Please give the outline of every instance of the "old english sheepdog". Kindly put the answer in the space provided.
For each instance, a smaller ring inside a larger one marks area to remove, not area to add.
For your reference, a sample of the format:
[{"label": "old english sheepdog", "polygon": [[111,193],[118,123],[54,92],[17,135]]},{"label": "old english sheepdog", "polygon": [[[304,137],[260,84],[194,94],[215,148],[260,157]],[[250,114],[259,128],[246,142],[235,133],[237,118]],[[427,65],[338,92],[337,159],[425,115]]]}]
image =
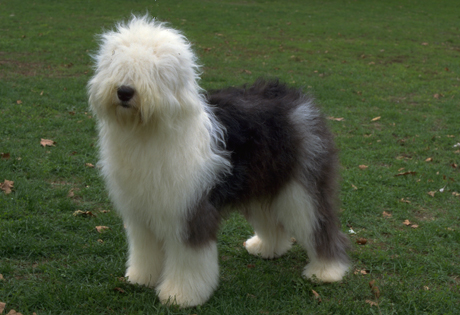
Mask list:
[{"label": "old english sheepdog", "polygon": [[337,155],[332,136],[322,116],[310,97],[275,80],[257,80],[254,84],[237,88],[233,87],[206,93],[199,86],[199,67],[190,43],[180,32],[150,18],[134,16],[129,22],[118,24],[116,28],[101,35],[99,49],[95,57],[95,74],[88,83],[89,103],[98,120],[100,159],[101,170],[111,199],[125,224],[129,248],[126,276],[130,282],[155,288],[161,302],[187,307],[202,304],[208,300],[218,285],[219,274],[216,238],[221,215],[233,209],[240,210],[254,228],[256,234],[243,243],[249,253],[267,259],[279,257],[291,248],[293,236],[307,252],[310,260],[303,272],[303,276],[329,282],[341,280],[350,265],[347,254],[348,239],[340,230],[337,214]]}]

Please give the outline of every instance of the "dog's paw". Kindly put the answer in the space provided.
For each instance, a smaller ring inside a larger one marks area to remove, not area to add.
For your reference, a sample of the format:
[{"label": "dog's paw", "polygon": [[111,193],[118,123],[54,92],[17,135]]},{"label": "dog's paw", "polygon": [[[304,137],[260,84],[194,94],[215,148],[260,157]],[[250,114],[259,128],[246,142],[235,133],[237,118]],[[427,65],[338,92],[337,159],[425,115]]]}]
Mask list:
[{"label": "dog's paw", "polygon": [[317,261],[316,262],[312,262],[307,265],[304,270],[302,274],[305,277],[311,279],[317,279],[323,282],[334,282],[342,280],[349,268],[348,264],[339,262],[325,262],[327,263]]},{"label": "dog's paw", "polygon": [[290,239],[283,240],[279,240],[274,244],[268,244],[264,242],[256,235],[245,241],[244,245],[248,252],[249,253],[256,256],[259,256],[265,259],[271,259],[276,258],[281,256],[288,251],[292,247],[292,243]]},{"label": "dog's paw", "polygon": [[151,273],[146,272],[142,273],[138,270],[132,267],[129,267],[126,272],[125,276],[126,277],[129,283],[142,285],[150,287],[154,286],[158,280],[158,275],[154,275]]},{"label": "dog's paw", "polygon": [[169,305],[177,305],[182,308],[187,307],[191,307],[201,305],[205,303],[210,297],[213,292],[213,289],[205,286],[189,286],[178,283],[173,283],[170,281],[166,280],[158,286],[156,290],[161,303]]}]

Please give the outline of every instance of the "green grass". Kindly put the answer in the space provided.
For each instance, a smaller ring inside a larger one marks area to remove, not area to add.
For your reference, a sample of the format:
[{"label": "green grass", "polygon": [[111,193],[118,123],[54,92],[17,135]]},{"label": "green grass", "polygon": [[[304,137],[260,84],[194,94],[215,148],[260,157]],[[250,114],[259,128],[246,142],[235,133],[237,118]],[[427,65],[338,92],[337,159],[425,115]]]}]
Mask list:
[{"label": "green grass", "polygon": [[[460,190],[460,147],[452,147],[460,141],[460,14],[457,1],[160,1],[24,1],[0,1],[0,153],[10,153],[10,159],[0,159],[0,178],[15,181],[12,194],[0,193],[0,283],[0,302],[6,303],[5,313],[13,309],[24,314],[237,314],[457,314],[460,310],[460,197],[451,194]],[[344,232],[353,229],[352,271],[341,283],[318,284],[299,277],[308,257],[297,245],[284,257],[269,262],[247,255],[241,243],[252,234],[251,227],[238,215],[232,215],[222,226],[219,238],[221,284],[209,302],[199,308],[183,310],[161,306],[152,289],[127,284],[123,280],[126,246],[122,222],[115,212],[99,212],[112,207],[96,169],[84,165],[97,163],[95,122],[88,110],[85,86],[92,73],[90,54],[96,50],[95,34],[112,27],[114,22],[148,10],[153,15],[182,30],[193,43],[203,65],[202,86],[209,89],[251,81],[260,76],[277,77],[314,95],[327,116],[344,119],[329,121],[341,153],[342,173],[342,224]],[[40,138],[56,140],[55,147],[40,147]],[[97,217],[74,217],[75,210],[90,211]],[[379,298],[368,287],[372,279],[379,288]],[[100,224],[111,228],[100,235],[94,228]],[[357,245],[357,238],[367,238],[367,245]],[[313,289],[321,296],[321,303],[314,299]],[[419,227],[404,226],[404,219]],[[394,176],[405,172],[416,172],[412,175]],[[434,197],[427,194],[436,190]]]}]

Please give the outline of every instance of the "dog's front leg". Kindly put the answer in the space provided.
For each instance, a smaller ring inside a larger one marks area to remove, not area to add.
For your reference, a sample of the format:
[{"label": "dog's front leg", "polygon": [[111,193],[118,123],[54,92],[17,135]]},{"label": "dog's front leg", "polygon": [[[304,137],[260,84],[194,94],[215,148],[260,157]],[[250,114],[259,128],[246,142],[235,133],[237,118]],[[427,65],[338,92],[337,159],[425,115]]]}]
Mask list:
[{"label": "dog's front leg", "polygon": [[217,245],[215,241],[211,241],[204,245],[198,247],[188,245],[187,243],[165,240],[165,263],[160,282],[156,290],[162,303],[167,304],[176,304],[182,307],[189,307],[203,304],[208,300],[218,285],[219,274]]},{"label": "dog's front leg", "polygon": [[142,224],[130,223],[125,222],[129,248],[129,259],[128,257],[126,276],[129,282],[149,286],[155,286],[159,279],[163,266],[164,259],[163,242],[158,240],[152,231]]}]

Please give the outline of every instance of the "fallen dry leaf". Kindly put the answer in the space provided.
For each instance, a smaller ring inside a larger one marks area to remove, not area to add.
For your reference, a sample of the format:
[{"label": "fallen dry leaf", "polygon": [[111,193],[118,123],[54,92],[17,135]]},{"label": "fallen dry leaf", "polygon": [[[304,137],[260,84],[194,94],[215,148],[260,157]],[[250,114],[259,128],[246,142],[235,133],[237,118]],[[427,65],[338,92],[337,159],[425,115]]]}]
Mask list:
[{"label": "fallen dry leaf", "polygon": [[94,168],[94,165],[90,163],[85,163],[85,166],[90,168]]},{"label": "fallen dry leaf", "polygon": [[351,184],[352,188],[355,190],[359,189],[355,186],[356,185]]},{"label": "fallen dry leaf", "polygon": [[356,240],[357,244],[361,245],[365,245],[367,243],[367,239],[363,238],[359,238]]},{"label": "fallen dry leaf", "polygon": [[40,145],[44,147],[49,146],[55,146],[56,142],[52,140],[48,139],[44,139],[42,138],[40,142]]},{"label": "fallen dry leaf", "polygon": [[369,284],[371,291],[374,295],[376,299],[379,299],[380,295],[380,292],[378,286],[375,285],[375,280],[373,280],[369,282]]},{"label": "fallen dry leaf", "polygon": [[102,244],[103,243],[105,242],[101,239],[98,239],[97,241]]},{"label": "fallen dry leaf", "polygon": [[95,227],[97,231],[97,232],[102,233],[104,231],[109,229],[109,227],[105,226],[97,226]]},{"label": "fallen dry leaf", "polygon": [[95,217],[97,216],[90,211],[88,211],[76,210],[73,214],[74,216],[91,217]]},{"label": "fallen dry leaf", "polygon": [[406,219],[403,223],[403,224],[407,226],[411,225],[411,222],[410,221]]},{"label": "fallen dry leaf", "polygon": [[4,280],[4,278],[2,274],[0,274],[0,280]]},{"label": "fallen dry leaf", "polygon": [[125,292],[122,288],[116,287],[115,286],[114,291],[117,291],[121,293],[125,293]]},{"label": "fallen dry leaf", "polygon": [[431,191],[427,193],[429,195],[433,197],[435,196],[436,191]]},{"label": "fallen dry leaf", "polygon": [[320,295],[314,290],[312,290],[312,292],[314,296],[315,300],[319,301],[317,302],[320,303],[322,302]]},{"label": "fallen dry leaf", "polygon": [[330,116],[326,118],[329,120],[338,121],[344,121],[345,119],[341,117],[339,118],[334,117]]},{"label": "fallen dry leaf", "polygon": [[6,303],[2,302],[0,302],[0,314],[2,314],[6,306]]},{"label": "fallen dry leaf", "polygon": [[414,224],[410,226],[412,227],[410,228],[416,228],[420,227],[416,224]]},{"label": "fallen dry leaf", "polygon": [[426,42],[422,42],[424,43],[421,43],[421,45],[426,46],[430,45]]},{"label": "fallen dry leaf", "polygon": [[368,168],[368,166],[366,165],[359,165],[359,169],[364,170]]},{"label": "fallen dry leaf", "polygon": [[378,116],[376,117],[372,119],[371,118],[371,122],[377,121],[381,119],[381,116]]},{"label": "fallen dry leaf", "polygon": [[252,74],[252,72],[248,70],[244,69],[243,71],[242,69],[242,72],[248,74]]},{"label": "fallen dry leaf", "polygon": [[378,303],[370,300],[365,300],[366,303],[370,304],[370,306],[378,306]]},{"label": "fallen dry leaf", "polygon": [[452,192],[452,194],[453,196],[460,197],[460,193],[456,192]]},{"label": "fallen dry leaf", "polygon": [[400,202],[406,203],[410,204],[411,202],[409,200],[402,198],[401,198]]},{"label": "fallen dry leaf", "polygon": [[18,105],[22,104],[22,101],[21,100],[17,100],[16,102]]},{"label": "fallen dry leaf", "polygon": [[12,191],[14,184],[14,182],[5,179],[3,183],[0,183],[0,189],[6,194],[10,194]]},{"label": "fallen dry leaf", "polygon": [[6,152],[8,153],[2,153],[0,154],[2,159],[6,159],[5,160],[10,158],[10,153]]},{"label": "fallen dry leaf", "polygon": [[429,289],[429,287],[427,286],[422,287],[424,288],[424,290],[428,291]]},{"label": "fallen dry leaf", "polygon": [[383,217],[387,218],[391,218],[392,216],[392,214],[385,211],[384,210],[382,214],[383,216]]},{"label": "fallen dry leaf", "polygon": [[408,171],[408,172],[399,173],[395,175],[394,176],[394,177],[403,176],[412,175],[416,175],[416,172],[412,171]]},{"label": "fallen dry leaf", "polygon": [[360,270],[356,269],[354,272],[354,274],[359,274],[366,275],[370,272],[367,270]]},{"label": "fallen dry leaf", "polygon": [[427,162],[432,162],[433,160],[433,158],[429,157],[431,158],[428,158],[424,161]]},{"label": "fallen dry leaf", "polygon": [[248,263],[247,268],[255,268],[255,264],[249,264]]}]

